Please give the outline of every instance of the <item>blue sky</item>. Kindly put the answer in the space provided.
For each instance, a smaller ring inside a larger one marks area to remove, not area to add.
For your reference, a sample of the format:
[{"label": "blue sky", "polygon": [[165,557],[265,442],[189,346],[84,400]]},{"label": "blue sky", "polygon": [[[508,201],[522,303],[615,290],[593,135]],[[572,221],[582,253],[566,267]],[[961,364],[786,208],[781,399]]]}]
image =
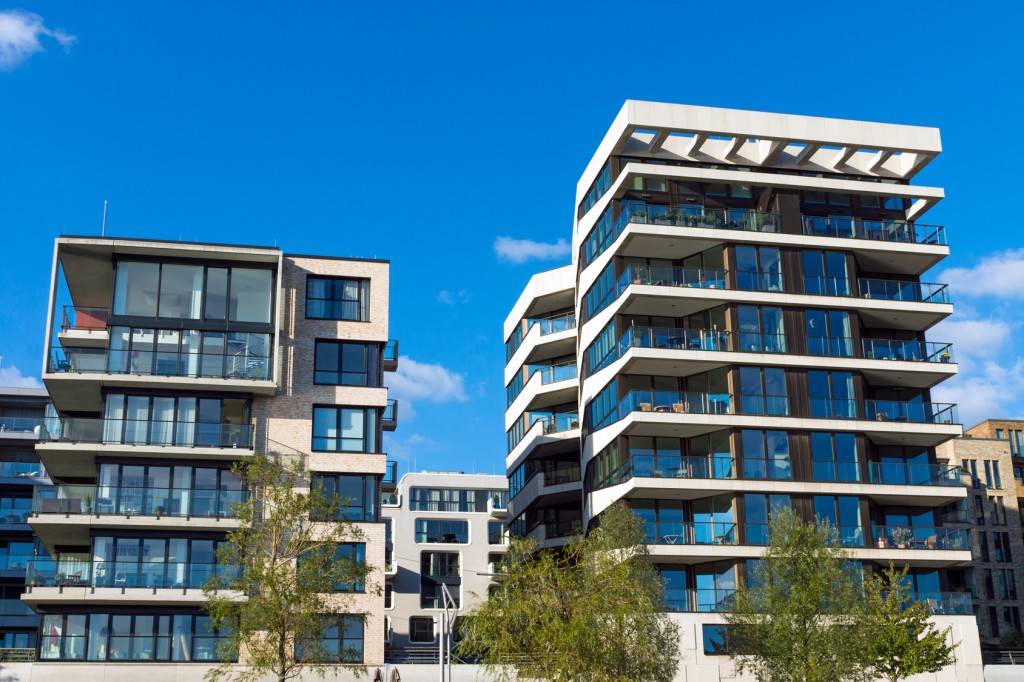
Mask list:
[{"label": "blue sky", "polygon": [[[947,226],[953,256],[924,279],[950,283],[958,314],[929,335],[932,340],[955,342],[962,375],[936,392],[936,399],[959,403],[965,424],[990,416],[1024,416],[1024,247],[1017,210],[997,210],[995,202],[1019,203],[1016,131],[1023,111],[1018,32],[1024,13],[1018,5],[929,3],[834,3],[721,4],[588,2],[492,3],[28,2],[0,16],[0,242],[5,258],[0,273],[0,385],[29,382],[40,373],[52,240],[60,234],[99,234],[103,199],[110,200],[107,235],[277,245],[289,252],[387,258],[392,261],[392,335],[401,340],[402,371],[388,382],[403,403],[399,429],[386,445],[403,466],[501,473],[505,453],[502,321],[531,273],[569,262],[558,241],[570,238],[576,180],[625,99],[634,98],[941,127],[945,151],[916,181],[945,187],[947,196],[925,221]],[[556,256],[513,262],[496,251],[498,237],[533,241],[514,253]]]}]

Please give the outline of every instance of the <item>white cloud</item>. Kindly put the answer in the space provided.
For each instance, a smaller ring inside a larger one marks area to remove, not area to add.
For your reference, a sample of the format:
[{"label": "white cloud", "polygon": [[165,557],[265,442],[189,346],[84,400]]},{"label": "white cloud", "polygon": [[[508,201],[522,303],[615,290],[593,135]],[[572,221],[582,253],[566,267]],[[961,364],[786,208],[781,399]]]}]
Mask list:
[{"label": "white cloud", "polygon": [[0,368],[0,387],[27,388],[42,388],[43,386],[40,380],[30,376],[24,376],[17,367],[12,365],[8,367]]},{"label": "white cloud", "polygon": [[437,301],[443,304],[450,305],[454,304],[454,300],[451,293],[446,290],[441,290],[437,296]]},{"label": "white cloud", "polygon": [[461,289],[454,294],[447,290],[441,290],[437,296],[437,301],[446,305],[453,305],[458,302],[461,303],[466,303],[469,301],[471,294],[464,289]]},{"label": "white cloud", "polygon": [[404,356],[400,361],[398,371],[391,375],[388,381],[390,395],[400,400],[424,400],[436,403],[454,401],[463,402],[467,400],[464,384],[465,380],[464,375],[449,370],[439,364],[420,363]]},{"label": "white cloud", "polygon": [[946,269],[938,275],[937,281],[948,283],[954,295],[971,297],[988,296],[1011,299],[1024,299],[1024,248],[1003,251],[983,258],[973,268],[957,267]]},{"label": "white cloud", "polygon": [[403,438],[390,433],[386,433],[384,447],[389,459],[398,460],[405,463],[404,471],[399,470],[399,476],[409,471],[416,471],[418,456],[433,451],[437,449],[437,443],[421,434],[415,433]]},{"label": "white cloud", "polygon": [[939,342],[951,342],[960,363],[970,362],[973,358],[989,358],[1001,355],[1012,349],[1007,347],[1007,341],[1011,340],[1011,333],[1014,325],[1005,319],[964,319],[968,314],[961,315],[958,307],[956,316],[939,324],[928,334],[929,338]]},{"label": "white cloud", "polygon": [[568,257],[571,251],[571,245],[563,238],[554,243],[539,242],[527,239],[520,240],[505,236],[498,236],[493,244],[493,248],[499,259],[518,264],[532,259],[543,260],[550,260]]},{"label": "white cloud", "polygon": [[25,63],[32,55],[45,50],[40,38],[44,36],[55,40],[67,51],[77,38],[60,29],[48,29],[39,15],[18,10],[10,11],[0,11],[0,71],[10,71]]}]

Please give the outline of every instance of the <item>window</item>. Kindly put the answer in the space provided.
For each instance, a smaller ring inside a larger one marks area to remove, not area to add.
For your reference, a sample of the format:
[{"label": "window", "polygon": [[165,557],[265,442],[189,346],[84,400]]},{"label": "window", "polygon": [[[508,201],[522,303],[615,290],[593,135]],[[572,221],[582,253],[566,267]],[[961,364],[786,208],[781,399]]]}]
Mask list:
[{"label": "window", "polygon": [[739,305],[737,309],[739,324],[739,350],[743,351],[777,353],[786,353],[786,339],[784,330],[782,309],[777,307]]},{"label": "window", "polygon": [[710,625],[706,624],[702,626],[703,642],[703,650],[705,655],[712,656],[730,655],[732,647],[728,635],[727,625]]},{"label": "window", "polygon": [[503,490],[449,489],[427,488],[414,487],[410,489],[410,510],[415,511],[428,511],[435,512],[439,511],[473,513],[486,513],[489,499],[496,497],[498,502],[497,508],[504,508],[508,499],[508,492]]},{"label": "window", "polygon": [[787,431],[742,430],[741,437],[743,456],[743,473],[745,479],[766,480],[792,480],[792,474]]},{"label": "window", "polygon": [[999,581],[1000,598],[1017,600],[1017,592],[1014,573],[1013,569],[998,569],[997,573]]},{"label": "window", "polygon": [[847,261],[845,253],[832,251],[804,250],[803,257],[804,294],[836,296],[850,296],[850,287],[847,272]]},{"label": "window", "polygon": [[501,545],[505,544],[505,523],[498,521],[490,521],[488,524],[488,544],[495,545]]},{"label": "window", "polygon": [[313,440],[312,447],[313,451],[377,453],[378,449],[379,436],[378,408],[331,407],[313,407]]},{"label": "window", "polygon": [[102,442],[108,444],[154,445],[188,447],[251,447],[252,435],[250,423],[250,401],[245,399],[159,396],[154,397],[116,394],[107,394],[105,402]]},{"label": "window", "polygon": [[851,433],[841,433],[811,432],[810,437],[813,466],[813,480],[820,481],[855,482],[860,480],[860,474],[856,446],[856,436]]},{"label": "window", "polygon": [[[316,656],[317,662],[330,663],[362,663],[364,659],[364,624],[361,617],[352,615],[337,616],[333,615],[325,615],[326,623],[321,640],[322,654],[323,658]],[[296,645],[296,658],[302,657],[303,653]]]},{"label": "window", "polygon": [[312,474],[311,486],[319,486],[325,497],[340,505],[336,519],[313,519],[318,521],[335,520],[362,521],[376,522],[378,518],[378,498],[379,478],[371,475],[350,475],[342,474],[334,475]]},{"label": "window", "polygon": [[431,617],[414,617],[409,618],[409,641],[413,643],[429,643],[435,641],[434,626],[434,619]]},{"label": "window", "polygon": [[120,261],[116,266],[113,314],[118,315],[172,319],[210,320],[270,324],[274,271],[270,269],[234,267],[206,267],[198,265]]},{"label": "window", "polygon": [[459,560],[460,554],[456,552],[423,552],[421,555],[421,575],[433,578],[446,578],[459,577],[460,573]]},{"label": "window", "polygon": [[746,542],[750,545],[768,545],[768,531],[771,515],[780,511],[791,509],[791,500],[789,494],[773,494],[769,495],[748,493],[743,496],[744,500],[746,521]]},{"label": "window", "polygon": [[384,590],[384,609],[390,609],[394,608],[394,589],[392,583],[386,583]]},{"label": "window", "polygon": [[809,388],[810,404],[810,413],[811,417],[842,419],[857,419],[857,408],[854,398],[852,372],[830,372],[811,370],[807,372]]},{"label": "window", "polygon": [[1015,606],[1011,607],[1005,605],[1002,610],[1003,618],[1003,626],[1007,631],[1011,628],[1017,632],[1021,632],[1021,624],[1019,608]]},{"label": "window", "polygon": [[43,660],[156,661],[220,661],[217,647],[224,637],[224,632],[213,627],[210,617],[190,614],[153,615],[147,614],[116,614],[95,613],[91,614],[44,614],[40,632],[46,633],[40,640],[39,658]]},{"label": "window", "polygon": [[844,311],[810,309],[805,311],[805,325],[807,340],[807,351],[810,356],[853,357],[853,349],[848,312]]},{"label": "window", "polygon": [[990,637],[995,638],[999,638],[999,626],[996,607],[990,606],[988,610],[989,616]]},{"label": "window", "polygon": [[70,575],[83,572],[88,577],[91,573],[94,586],[119,587],[197,589],[202,587],[214,576],[229,579],[237,575],[236,567],[217,563],[217,551],[223,546],[223,542],[209,539],[115,537],[102,536],[93,538],[91,567],[89,562],[62,558],[58,565],[58,571]]},{"label": "window", "polygon": [[787,393],[785,370],[776,368],[740,367],[741,414],[784,416],[789,414],[789,407]]},{"label": "window", "polygon": [[369,280],[320,277],[311,276],[307,278],[306,307],[306,318],[313,319],[360,321],[369,321]]},{"label": "window", "polygon": [[366,343],[317,340],[315,344],[315,363],[314,383],[321,385],[341,385],[379,387],[382,382],[382,367],[379,361],[380,345],[375,343]]},{"label": "window", "polygon": [[262,333],[201,331],[189,329],[161,329],[115,326],[110,328],[110,345],[104,368],[102,361],[95,367],[85,367],[84,371],[104,371],[113,374],[264,379],[269,378],[271,350],[270,345],[270,334]]},{"label": "window", "polygon": [[771,247],[737,246],[735,250],[737,288],[743,290],[780,292],[784,290],[780,252],[779,248]]},{"label": "window", "polygon": [[852,496],[814,496],[814,509],[816,517],[822,521],[826,521],[837,530],[842,545],[848,547],[864,547],[864,540],[861,522],[859,498]]},{"label": "window", "polygon": [[415,542],[420,543],[434,543],[467,544],[469,540],[469,532],[468,521],[432,519],[417,519],[415,527]]},{"label": "window", "polygon": [[981,552],[982,561],[987,562],[991,561],[988,542],[988,536],[987,532],[979,532],[978,535]]},{"label": "window", "polygon": [[[339,543],[334,558],[334,562],[345,564],[340,568],[344,572],[359,572],[365,565],[365,543]],[[339,592],[365,592],[365,584],[361,581],[343,582],[334,585],[334,591]]]},{"label": "window", "polygon": [[685,512],[683,502],[675,500],[634,500],[631,506],[634,514],[643,521],[647,542],[653,544],[686,544],[689,540],[685,525]]},{"label": "window", "polygon": [[444,586],[448,585],[448,592],[454,601],[456,607],[459,607],[461,590],[460,555],[454,552],[422,552],[421,557],[420,584],[420,608],[429,609],[437,609],[445,607]]}]

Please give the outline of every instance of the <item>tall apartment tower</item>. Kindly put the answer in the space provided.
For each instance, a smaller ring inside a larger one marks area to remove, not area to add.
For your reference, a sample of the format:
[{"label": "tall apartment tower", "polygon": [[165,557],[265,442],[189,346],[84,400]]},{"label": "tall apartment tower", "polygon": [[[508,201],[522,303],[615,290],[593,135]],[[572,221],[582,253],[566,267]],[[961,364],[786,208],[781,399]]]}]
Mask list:
[{"label": "tall apartment tower", "polygon": [[0,592],[0,646],[5,660],[29,660],[33,658],[37,640],[38,618],[29,606],[21,601],[28,564],[38,552],[31,528],[28,523],[31,512],[33,493],[36,486],[49,486],[50,480],[35,452],[35,445],[42,425],[47,398],[45,389],[0,387]]},{"label": "tall apartment tower", "polygon": [[[215,551],[234,524],[229,506],[247,494],[229,468],[257,451],[303,457],[312,479],[349,501],[341,514],[363,531],[363,543],[340,546],[338,551],[364,557],[371,570],[368,584],[384,585],[384,525],[380,521],[380,487],[387,463],[381,447],[382,431],[395,428],[395,406],[384,387],[383,372],[397,368],[397,345],[388,342],[389,264],[385,261],[290,255],[275,248],[62,236],[56,242],[43,378],[53,404],[36,450],[56,485],[37,489],[30,523],[48,555],[31,562],[25,599],[42,617],[35,674],[67,675],[64,662],[148,662],[168,664],[175,679],[199,679],[215,658],[216,633],[202,610],[202,586],[213,572],[233,570],[216,564]],[[325,647],[354,652],[344,662],[382,664],[384,639],[383,594],[366,588],[349,598],[354,611],[366,613],[365,623],[343,617],[328,632]]]},{"label": "tall apartment tower", "polygon": [[968,496],[957,465],[937,458],[936,447],[962,433],[955,405],[934,404],[929,390],[957,372],[950,345],[925,339],[927,330],[953,312],[946,285],[923,282],[920,277],[949,254],[944,228],[925,224],[927,211],[944,196],[940,188],[912,185],[911,179],[942,150],[937,129],[628,100],[601,142],[577,186],[572,265],[534,275],[505,322],[510,530],[553,547],[578,528],[591,529],[610,504],[623,499],[645,522],[651,551],[663,575],[667,607],[683,625],[683,663],[689,675],[731,672],[722,654],[723,609],[764,548],[771,510],[790,507],[805,519],[827,518],[868,575],[892,563],[909,564],[913,589],[961,643],[957,665],[943,679],[979,679],[978,637],[968,594],[951,592],[948,570],[971,560],[968,530],[944,526],[939,510]]}]

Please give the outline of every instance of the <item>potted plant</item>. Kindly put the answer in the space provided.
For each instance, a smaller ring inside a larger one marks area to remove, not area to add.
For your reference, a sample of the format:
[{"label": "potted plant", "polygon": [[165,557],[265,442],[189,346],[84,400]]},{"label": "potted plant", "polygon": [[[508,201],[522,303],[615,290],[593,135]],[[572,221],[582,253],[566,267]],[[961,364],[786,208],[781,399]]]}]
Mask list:
[{"label": "potted plant", "polygon": [[645,210],[635,210],[630,212],[631,222],[643,223],[647,223],[647,214]]},{"label": "potted plant", "polygon": [[632,331],[633,341],[633,345],[637,346],[642,345],[642,342],[646,335],[646,330],[643,328],[633,327]]},{"label": "potted plant", "polygon": [[940,353],[940,358],[941,362],[945,363],[949,363],[951,360],[951,355],[948,351],[944,351],[941,355]]},{"label": "potted plant", "polygon": [[154,507],[154,511],[155,515],[159,517],[159,516],[163,515],[165,511],[165,507],[160,505],[158,505]]},{"label": "potted plant", "polygon": [[891,534],[891,538],[898,548],[905,549],[909,544],[913,538],[913,533],[910,528],[902,527],[897,527],[892,529]]},{"label": "potted plant", "polygon": [[90,495],[85,495],[82,499],[82,511],[87,514],[91,514],[93,510],[93,497]]},{"label": "potted plant", "polygon": [[698,217],[698,221],[701,226],[713,227],[717,227],[720,223],[718,216],[713,213],[706,213]]}]

